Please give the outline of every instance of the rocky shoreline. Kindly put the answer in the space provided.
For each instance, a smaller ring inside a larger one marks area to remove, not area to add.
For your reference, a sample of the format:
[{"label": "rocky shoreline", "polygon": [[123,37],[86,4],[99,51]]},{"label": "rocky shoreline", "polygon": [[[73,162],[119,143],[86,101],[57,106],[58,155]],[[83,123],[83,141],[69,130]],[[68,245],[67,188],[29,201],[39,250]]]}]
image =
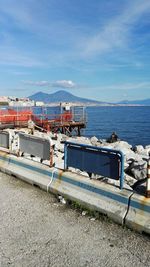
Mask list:
[{"label": "rocky shoreline", "polygon": [[[57,134],[57,140],[53,140],[56,138],[52,135],[51,136],[55,145],[54,162],[56,162],[56,167],[61,168],[63,168],[64,145],[64,141],[69,141],[84,144],[91,145],[99,147],[103,147],[113,149],[120,150],[124,155],[124,165],[125,183],[129,188],[133,188],[135,183],[140,180],[146,179],[147,175],[147,162],[149,158],[150,149],[150,145],[148,145],[144,147],[142,145],[138,145],[134,147],[128,143],[124,141],[120,140],[116,141],[117,142],[110,143],[105,140],[99,139],[98,138],[94,136],[90,138],[84,137],[69,137],[65,135],[61,134]],[[69,169],[72,171],[74,171],[81,174],[81,175],[85,175],[88,176],[87,173],[83,172],[79,170],[75,170],[72,168]],[[103,178],[104,181],[111,183],[116,183],[116,181],[111,181],[111,179],[107,178]],[[92,177],[94,179],[98,179],[101,177],[93,174]]]},{"label": "rocky shoreline", "polygon": [[[122,140],[118,140],[110,144],[108,141],[100,139],[94,136],[89,138],[83,136],[79,137],[75,136],[76,137],[69,137],[63,134],[59,133],[57,135],[50,132],[48,133],[39,132],[37,129],[34,133],[34,135],[43,138],[50,137],[54,145],[54,159],[55,167],[60,169],[64,169],[64,142],[67,141],[101,147],[119,150],[124,154],[124,187],[129,189],[133,189],[135,184],[138,181],[145,179],[147,176],[147,162],[149,158],[150,149],[150,145],[143,147],[142,145],[138,145],[134,147],[128,143]],[[12,144],[12,150],[15,152],[18,146],[18,136],[17,131],[11,130],[7,130],[13,135],[14,133],[14,140]],[[98,176],[99,175],[92,174],[92,179],[98,179],[102,180],[107,183],[114,184],[119,184],[119,182],[111,179]],[[89,177],[87,173],[77,169],[69,168],[70,171]],[[28,133],[28,129],[17,130],[23,132]],[[43,161],[44,164],[49,164],[49,161]],[[39,161],[35,156],[32,160]],[[24,155],[24,157],[30,158],[30,155]]]}]

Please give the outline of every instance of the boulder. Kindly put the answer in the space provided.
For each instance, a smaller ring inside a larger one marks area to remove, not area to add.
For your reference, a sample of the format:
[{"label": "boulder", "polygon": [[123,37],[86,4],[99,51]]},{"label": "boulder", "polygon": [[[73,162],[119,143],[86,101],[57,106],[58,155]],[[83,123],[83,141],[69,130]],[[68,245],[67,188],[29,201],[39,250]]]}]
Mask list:
[{"label": "boulder", "polygon": [[149,159],[150,155],[150,145],[147,146],[146,145],[144,150],[145,154],[148,156]]},{"label": "boulder", "polygon": [[128,162],[124,161],[124,169],[125,173],[129,168],[129,164],[130,165]]},{"label": "boulder", "polygon": [[150,151],[150,148],[149,147],[145,148],[141,145],[137,145],[139,146],[135,146],[134,149],[135,153],[140,155],[141,156],[146,159],[148,159]]},{"label": "boulder", "polygon": [[131,176],[127,174],[125,174],[124,179],[125,183],[130,186],[131,190],[132,188],[132,187],[135,183],[137,180]]},{"label": "boulder", "polygon": [[91,137],[90,141],[93,146],[96,146],[98,141],[98,138],[94,136],[92,137]]},{"label": "boulder", "polygon": [[76,143],[83,144],[91,145],[90,139],[85,137],[72,137],[68,139],[70,140],[68,141]]},{"label": "boulder", "polygon": [[64,135],[66,134],[61,134],[61,142],[64,142],[68,140],[68,136]]},{"label": "boulder", "polygon": [[56,144],[55,142],[55,148],[56,152],[57,150],[62,153],[64,153],[64,144],[59,143],[58,141]]},{"label": "boulder", "polygon": [[113,144],[114,149],[122,150],[120,149],[124,150],[122,149],[130,150],[132,147],[133,146],[128,143],[124,141],[118,141]]},{"label": "boulder", "polygon": [[140,180],[147,177],[147,162],[142,160],[140,161],[133,161],[130,165],[128,169],[128,170],[133,176],[136,180]]},{"label": "boulder", "polygon": [[144,153],[144,147],[142,145],[138,145],[133,148],[134,152],[139,153],[139,154]]}]

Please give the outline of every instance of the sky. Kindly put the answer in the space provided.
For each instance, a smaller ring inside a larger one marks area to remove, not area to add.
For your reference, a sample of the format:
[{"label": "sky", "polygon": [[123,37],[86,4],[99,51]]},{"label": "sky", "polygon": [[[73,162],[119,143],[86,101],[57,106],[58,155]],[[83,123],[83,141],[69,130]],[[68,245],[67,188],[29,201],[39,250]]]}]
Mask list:
[{"label": "sky", "polygon": [[40,91],[47,93],[53,93],[59,90],[65,90],[77,96],[102,101],[106,101],[115,102],[123,100],[134,100],[150,98],[150,0],[0,0],[0,96],[9,96],[26,97]]}]

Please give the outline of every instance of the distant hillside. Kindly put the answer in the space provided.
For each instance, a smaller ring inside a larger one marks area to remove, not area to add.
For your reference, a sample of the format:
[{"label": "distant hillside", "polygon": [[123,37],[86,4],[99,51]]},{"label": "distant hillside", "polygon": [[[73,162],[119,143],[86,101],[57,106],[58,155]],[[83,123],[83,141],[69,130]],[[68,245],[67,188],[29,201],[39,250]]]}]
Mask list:
[{"label": "distant hillside", "polygon": [[135,100],[131,101],[125,100],[122,101],[117,103],[117,104],[121,104],[134,105],[141,105],[150,106],[150,99],[146,99],[142,100]]},{"label": "distant hillside", "polygon": [[150,99],[139,100],[135,100],[131,101],[125,100],[115,103],[112,104],[112,103],[105,102],[93,100],[85,98],[81,98],[74,95],[66,91],[62,90],[60,90],[55,93],[49,94],[41,92],[38,92],[33,95],[29,96],[30,99],[36,101],[43,101],[44,103],[67,102],[71,102],[88,104],[98,105],[116,105],[120,104],[127,105],[141,105],[150,106]]},{"label": "distant hillside", "polygon": [[38,101],[42,101],[46,103],[63,102],[77,102],[86,103],[101,104],[105,104],[105,102],[102,102],[78,97],[70,93],[63,90],[60,90],[55,93],[51,94],[43,93],[44,92],[39,92],[33,95],[32,95],[28,97],[32,100]]}]

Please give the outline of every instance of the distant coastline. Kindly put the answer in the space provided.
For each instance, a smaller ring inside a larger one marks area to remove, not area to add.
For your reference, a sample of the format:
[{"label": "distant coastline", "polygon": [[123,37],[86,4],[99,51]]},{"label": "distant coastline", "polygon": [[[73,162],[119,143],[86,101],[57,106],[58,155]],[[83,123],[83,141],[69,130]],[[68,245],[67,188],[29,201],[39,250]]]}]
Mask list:
[{"label": "distant coastline", "polygon": [[87,107],[92,106],[104,107],[109,106],[114,107],[118,106],[119,107],[124,106],[122,107],[135,106],[150,106],[150,99],[136,100],[128,101],[130,100],[125,100],[118,102],[114,103],[110,102],[99,101],[91,99],[84,98],[76,96],[68,92],[63,90],[60,90],[54,93],[50,94],[49,94],[41,92],[38,92],[33,95],[26,97],[19,98],[17,97],[12,97],[8,96],[8,97],[4,96],[0,97],[0,106],[3,106],[7,104],[12,107],[17,107],[22,106],[22,107],[43,106],[57,106],[61,104],[59,103],[68,103],[72,106],[83,106]]},{"label": "distant coastline", "polygon": [[[79,106],[92,107],[96,106],[94,107],[108,107],[106,106],[114,107],[133,107],[131,106],[136,107],[136,106],[139,107],[147,107],[145,106],[149,107],[148,106],[150,107],[150,105],[134,104],[113,104],[115,103],[108,104],[110,103],[102,104],[93,103],[89,102],[91,103],[86,102],[88,103],[82,102],[69,102],[71,106]],[[50,103],[44,104],[45,108],[47,106],[51,107],[53,106],[57,106],[61,103],[57,102],[52,102],[54,103]]]},{"label": "distant coastline", "polygon": [[[84,102],[71,102],[65,101],[67,104],[67,102],[72,106],[76,106],[93,107],[108,107],[106,106],[115,107],[133,107],[131,106],[136,107],[136,106],[139,107],[150,107],[150,105],[138,104],[123,104],[107,103],[95,103],[89,102],[91,103],[87,102],[88,103]],[[0,106],[1,108],[6,106],[10,106],[10,108],[17,107],[17,106],[20,107],[32,107],[37,106],[50,107],[59,106],[60,104],[60,102],[53,102],[49,103],[43,103],[43,105],[28,105],[30,104],[19,105],[19,102],[18,105],[8,105],[8,103],[0,103]]]},{"label": "distant coastline", "polygon": [[73,105],[92,106],[150,106],[150,99],[136,100],[128,101],[130,100],[123,100],[119,102],[114,103],[110,102],[93,100],[93,99],[82,98],[74,95],[66,91],[62,90],[56,92],[55,93],[49,94],[41,92],[38,92],[33,95],[27,97],[31,100],[38,101],[42,101],[46,104],[51,105],[54,103],[58,105],[61,102],[68,102],[72,104]]}]

